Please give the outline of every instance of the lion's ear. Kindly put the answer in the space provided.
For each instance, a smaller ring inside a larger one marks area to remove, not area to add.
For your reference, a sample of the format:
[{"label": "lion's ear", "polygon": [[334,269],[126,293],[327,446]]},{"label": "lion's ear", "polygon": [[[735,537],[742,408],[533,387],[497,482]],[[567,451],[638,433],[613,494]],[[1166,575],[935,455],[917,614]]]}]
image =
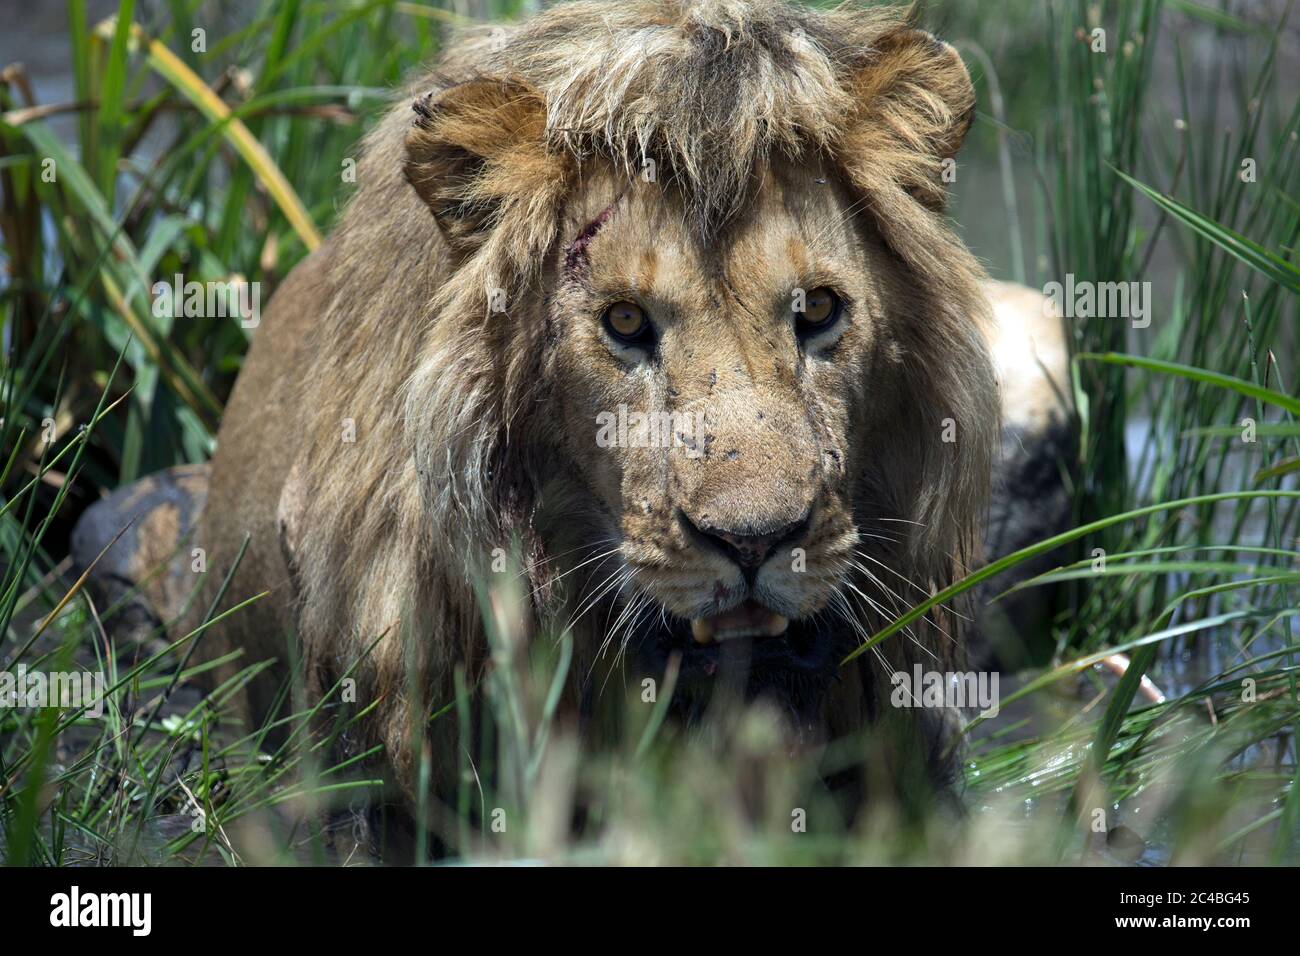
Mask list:
[{"label": "lion's ear", "polygon": [[951,165],[973,120],[976,100],[973,85],[963,61],[954,48],[922,30],[904,28],[881,39],[870,61],[856,71],[850,86],[858,107],[841,135],[840,158],[850,178],[862,183],[892,182],[930,208],[942,208]]},{"label": "lion's ear", "polygon": [[[545,149],[545,102],[535,90],[511,80],[476,79],[418,98],[412,106],[417,117],[406,138],[405,176],[429,207],[443,232],[456,250],[467,253],[478,247],[495,227],[505,224],[512,211],[539,213],[537,198],[553,195],[564,178],[558,159]],[[513,222],[512,228],[528,224]]]}]

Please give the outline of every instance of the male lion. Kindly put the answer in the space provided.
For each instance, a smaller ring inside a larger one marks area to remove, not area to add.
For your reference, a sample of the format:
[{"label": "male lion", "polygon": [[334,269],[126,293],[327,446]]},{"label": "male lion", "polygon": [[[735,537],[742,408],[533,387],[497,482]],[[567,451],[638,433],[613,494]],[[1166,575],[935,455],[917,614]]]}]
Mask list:
[{"label": "male lion", "polygon": [[[474,582],[491,578],[502,554],[519,554],[528,583],[530,636],[571,629],[578,706],[613,672],[637,684],[679,654],[681,706],[692,711],[727,674],[747,695],[775,702],[799,737],[819,740],[860,727],[887,706],[893,670],[945,669],[959,647],[959,620],[938,613],[841,668],[840,660],[899,610],[966,573],[977,551],[999,429],[999,362],[1018,400],[1017,455],[1065,421],[1045,372],[1060,378],[1064,344],[1035,292],[991,285],[944,219],[945,175],[974,115],[975,91],[958,54],[893,11],[848,6],[825,12],[764,0],[561,4],[522,24],[467,32],[367,138],[353,198],[329,241],[292,271],[269,305],[225,414],[203,511],[190,541],[209,561],[197,611],[207,610],[245,538],[250,540],[221,606],[270,592],[205,635],[205,654],[245,651],[219,678],[255,661],[301,655],[309,696],[327,693],[359,658],[357,704],[378,702],[357,748],[380,742],[396,781],[413,794],[423,714],[453,698],[452,673],[481,674],[488,652]],[[921,750],[941,779],[944,719],[915,710]],[[249,717],[264,720],[287,670],[279,666],[247,687]],[[149,592],[165,620],[184,597],[176,574]],[[95,527],[115,531],[128,515],[119,498],[102,505]],[[84,557],[107,538],[87,525],[78,547]],[[455,765],[450,743],[433,740],[434,764]],[[132,579],[129,556],[105,565]]]}]

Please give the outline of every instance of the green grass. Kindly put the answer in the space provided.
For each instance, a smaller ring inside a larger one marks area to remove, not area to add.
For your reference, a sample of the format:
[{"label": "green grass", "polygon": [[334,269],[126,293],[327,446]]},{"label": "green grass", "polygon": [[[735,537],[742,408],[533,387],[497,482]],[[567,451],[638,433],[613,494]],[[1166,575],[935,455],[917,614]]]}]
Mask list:
[{"label": "green grass", "polygon": [[[1300,863],[1300,787],[1296,787],[1300,654],[1292,620],[1300,608],[1300,430],[1295,383],[1300,105],[1279,54],[1280,25],[1191,1],[1023,3],[1023,16],[972,16],[969,5],[934,3],[926,16],[969,51],[982,111],[963,162],[998,167],[1007,237],[987,258],[1010,278],[1153,282],[1153,323],[1143,330],[1109,318],[1072,321],[1073,388],[1081,440],[1072,530],[976,572],[872,636],[889,641],[929,605],[962,594],[1025,559],[1064,546],[1061,567],[1017,587],[1057,586],[1063,602],[1027,673],[1005,677],[1002,714],[969,727],[965,817],[892,795],[890,780],[851,830],[820,780],[827,771],[879,764],[891,727],[794,758],[784,752],[772,713],[735,706],[695,732],[665,721],[663,704],[617,700],[608,744],[594,750],[556,715],[572,649],[561,636],[520,654],[513,636],[489,626],[496,666],[489,680],[439,704],[432,720],[450,722],[460,758],[454,804],[427,806],[423,824],[445,858],[711,863],[912,862],[1018,863],[1129,859],[1120,834],[1138,832],[1147,861]],[[205,460],[248,338],[236,321],[158,319],[148,305],[156,277],[260,281],[269,292],[328,229],[350,192],[342,164],[405,74],[435,53],[452,15],[433,6],[389,0],[268,3],[252,21],[232,27],[204,21],[193,0],[172,0],[154,23],[125,1],[115,22],[89,23],[83,2],[68,2],[73,104],[31,103],[17,74],[0,81],[4,365],[0,388],[0,659],[8,669],[102,669],[111,692],[103,720],[63,710],[0,710],[0,852],[9,863],[326,860],[320,808],[346,822],[348,805],[373,789],[363,759],[328,767],[329,743],[367,712],[341,717],[285,689],[282,745],[272,730],[235,726],[223,704],[264,663],[255,661],[205,701],[190,688],[192,649],[206,631],[114,645],[101,627],[116,609],[91,607],[61,561],[73,519],[97,494],[165,466]],[[1238,50],[1237,66],[1207,70],[1193,56],[1193,36]],[[1098,665],[1116,651],[1133,661],[1120,681]],[[1144,673],[1167,693],[1157,704],[1141,692]],[[50,127],[55,116],[73,119],[71,142]],[[1106,28],[1106,54],[1088,46],[1094,26]],[[206,50],[191,49],[193,29],[206,29]],[[493,13],[513,17],[522,4],[493,4]]]}]

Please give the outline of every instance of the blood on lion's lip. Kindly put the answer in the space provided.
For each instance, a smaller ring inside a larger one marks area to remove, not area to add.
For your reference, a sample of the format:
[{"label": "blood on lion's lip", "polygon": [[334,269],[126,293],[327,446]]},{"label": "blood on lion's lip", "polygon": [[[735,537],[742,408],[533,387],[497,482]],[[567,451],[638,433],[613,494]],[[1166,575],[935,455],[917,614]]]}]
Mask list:
[{"label": "blood on lion's lip", "polygon": [[719,615],[691,619],[692,636],[697,644],[704,644],[746,637],[775,637],[785,633],[789,625],[789,619],[772,611],[753,600],[748,600],[735,608]]}]

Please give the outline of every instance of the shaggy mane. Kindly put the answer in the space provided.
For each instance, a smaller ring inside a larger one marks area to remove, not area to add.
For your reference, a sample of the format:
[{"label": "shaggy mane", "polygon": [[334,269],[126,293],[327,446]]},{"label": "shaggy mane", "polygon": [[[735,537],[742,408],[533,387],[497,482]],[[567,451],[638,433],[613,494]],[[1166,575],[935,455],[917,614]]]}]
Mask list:
[{"label": "shaggy mane", "polygon": [[538,91],[546,101],[546,136],[549,147],[581,160],[598,154],[620,165],[628,175],[640,174],[646,160],[654,160],[684,191],[694,225],[703,238],[712,238],[745,203],[757,171],[777,151],[794,160],[810,149],[831,149],[845,118],[858,106],[854,77],[892,38],[909,29],[908,16],[897,8],[847,4],[834,11],[819,11],[772,0],[637,0],[616,3],[578,2],[560,5],[518,26],[474,27],[457,35],[436,81],[448,86],[480,75],[511,76]]},{"label": "shaggy mane", "polygon": [[[917,415],[948,409],[973,430],[955,454],[917,451],[918,497],[911,578],[942,585],[959,573],[978,517],[998,409],[975,331],[986,308],[978,284],[982,271],[943,220],[940,165],[959,145],[975,103],[967,75],[951,49],[916,32],[898,8],[805,9],[770,0],[640,0],[560,4],[519,25],[478,28],[456,37],[437,69],[412,85],[411,95],[371,132],[357,170],[357,192],[330,241],[316,254],[329,263],[329,305],[313,332],[314,365],[303,374],[298,541],[300,624],[306,667],[319,692],[353,664],[361,649],[385,635],[355,676],[384,707],[376,733],[405,786],[413,786],[410,761],[432,705],[446,702],[457,665],[473,674],[485,658],[478,601],[467,580],[489,553],[522,535],[534,594],[547,595],[540,547],[531,537],[530,506],[541,480],[522,456],[545,345],[545,305],[536,291],[542,266],[558,253],[561,206],[585,164],[597,160],[635,176],[652,160],[660,179],[682,193],[692,226],[704,242],[716,238],[744,208],[766,163],[818,153],[830,158],[920,292],[913,354],[955,356],[952,361],[917,363],[915,388],[936,401],[918,404]],[[489,131],[467,150],[457,145],[487,118]],[[466,89],[455,109],[441,109],[439,95]],[[430,687],[410,687],[412,665],[428,676]],[[508,318],[494,314],[494,289],[507,303]],[[351,423],[357,440],[340,443],[343,422]],[[429,211],[461,219],[452,230]]]}]

